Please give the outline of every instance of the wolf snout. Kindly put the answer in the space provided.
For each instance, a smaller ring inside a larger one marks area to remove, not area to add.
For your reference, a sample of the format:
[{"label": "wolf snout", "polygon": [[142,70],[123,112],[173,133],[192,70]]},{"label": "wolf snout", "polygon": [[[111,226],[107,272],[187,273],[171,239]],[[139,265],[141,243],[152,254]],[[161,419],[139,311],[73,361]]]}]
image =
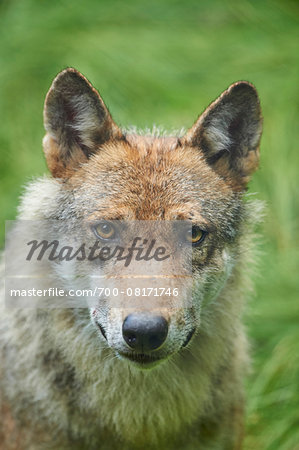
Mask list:
[{"label": "wolf snout", "polygon": [[168,333],[168,324],[164,317],[138,313],[134,314],[131,314],[127,316],[123,323],[122,330],[123,337],[127,345],[132,349],[139,352],[147,352],[155,350],[161,347],[165,341]]}]

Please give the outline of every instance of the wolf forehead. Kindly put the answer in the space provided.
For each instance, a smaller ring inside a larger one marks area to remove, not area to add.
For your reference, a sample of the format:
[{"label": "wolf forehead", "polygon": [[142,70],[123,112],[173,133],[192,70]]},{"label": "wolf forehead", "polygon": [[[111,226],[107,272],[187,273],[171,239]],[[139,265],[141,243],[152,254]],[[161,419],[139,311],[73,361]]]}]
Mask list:
[{"label": "wolf forehead", "polygon": [[125,141],[108,143],[103,146],[101,150],[92,156],[68,181],[69,187],[79,193],[78,200],[84,198],[82,204],[88,205],[93,211],[105,214],[106,218],[115,219],[126,219],[149,220],[154,218],[173,220],[181,219],[204,220],[205,209],[218,211],[224,213],[224,209],[239,201],[238,197],[224,180],[217,176],[209,167],[200,153],[194,149],[182,145],[179,138],[170,137],[154,138],[135,135],[126,135]]}]

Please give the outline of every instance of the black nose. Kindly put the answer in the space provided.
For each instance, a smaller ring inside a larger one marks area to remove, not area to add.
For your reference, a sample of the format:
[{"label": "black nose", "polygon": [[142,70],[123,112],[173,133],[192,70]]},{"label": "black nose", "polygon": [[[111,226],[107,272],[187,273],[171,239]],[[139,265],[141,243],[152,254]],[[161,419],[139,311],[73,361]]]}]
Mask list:
[{"label": "black nose", "polygon": [[145,352],[154,350],[160,347],[165,340],[168,332],[168,325],[166,320],[161,316],[155,316],[147,314],[131,314],[124,319],[122,330],[124,340],[130,348],[136,351]]}]

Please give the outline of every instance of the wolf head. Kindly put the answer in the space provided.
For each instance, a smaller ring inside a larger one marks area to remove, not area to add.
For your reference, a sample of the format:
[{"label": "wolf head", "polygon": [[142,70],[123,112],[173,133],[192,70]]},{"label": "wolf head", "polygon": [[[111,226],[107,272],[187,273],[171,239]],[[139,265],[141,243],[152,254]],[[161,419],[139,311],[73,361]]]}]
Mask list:
[{"label": "wolf head", "polygon": [[[44,149],[48,167],[59,186],[51,202],[54,206],[45,213],[45,218],[78,219],[89,225],[84,230],[86,241],[96,239],[106,242],[121,236],[117,223],[143,222],[170,223],[181,221],[191,225],[185,234],[192,250],[192,300],[186,305],[184,294],[179,298],[172,293],[167,299],[161,297],[152,304],[147,301],[147,307],[142,309],[129,305],[121,297],[117,306],[110,295],[105,295],[90,310],[91,320],[98,330],[100,340],[121,358],[139,367],[151,367],[177,353],[187,346],[193,335],[200,331],[203,311],[216,301],[223,287],[228,283],[237,260],[244,213],[242,198],[251,175],[257,168],[259,160],[259,144],[262,127],[261,112],[257,92],[250,83],[242,81],[233,84],[199,116],[191,129],[183,136],[155,136],[126,132],[116,125],[102,99],[86,78],[74,69],[66,69],[55,78],[46,98],[44,112],[45,128]],[[97,275],[116,273],[120,275],[119,292],[124,292],[133,282],[132,272],[119,272],[111,261],[104,264],[89,263],[71,266],[71,275],[74,285],[94,286]],[[156,275],[161,274],[165,282],[164,287],[174,287],[173,281],[168,281],[167,275],[176,273],[184,264],[184,249],[170,262],[166,259],[161,261]],[[173,249],[178,240],[175,230],[169,227],[163,242]]]}]

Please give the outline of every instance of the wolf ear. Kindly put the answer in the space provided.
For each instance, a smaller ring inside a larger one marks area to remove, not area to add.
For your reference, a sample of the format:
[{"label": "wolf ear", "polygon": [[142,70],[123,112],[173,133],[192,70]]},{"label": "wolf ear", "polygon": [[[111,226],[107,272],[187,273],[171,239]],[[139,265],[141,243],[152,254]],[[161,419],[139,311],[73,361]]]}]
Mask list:
[{"label": "wolf ear", "polygon": [[47,132],[43,142],[45,155],[49,169],[55,177],[67,177],[83,162],[99,149],[101,145],[112,139],[119,139],[123,136],[120,130],[113,121],[111,116],[101,97],[84,76],[72,68],[68,68],[57,75],[52,84],[46,97],[44,109],[44,125]]},{"label": "wolf ear", "polygon": [[262,129],[262,122],[261,111],[258,96],[255,87],[247,82],[241,81],[231,85],[219,98],[212,103],[198,119],[182,140],[183,144],[197,147],[202,151],[208,164],[222,177],[231,181],[236,189],[244,189],[252,174],[258,166],[259,160],[259,145]]}]

